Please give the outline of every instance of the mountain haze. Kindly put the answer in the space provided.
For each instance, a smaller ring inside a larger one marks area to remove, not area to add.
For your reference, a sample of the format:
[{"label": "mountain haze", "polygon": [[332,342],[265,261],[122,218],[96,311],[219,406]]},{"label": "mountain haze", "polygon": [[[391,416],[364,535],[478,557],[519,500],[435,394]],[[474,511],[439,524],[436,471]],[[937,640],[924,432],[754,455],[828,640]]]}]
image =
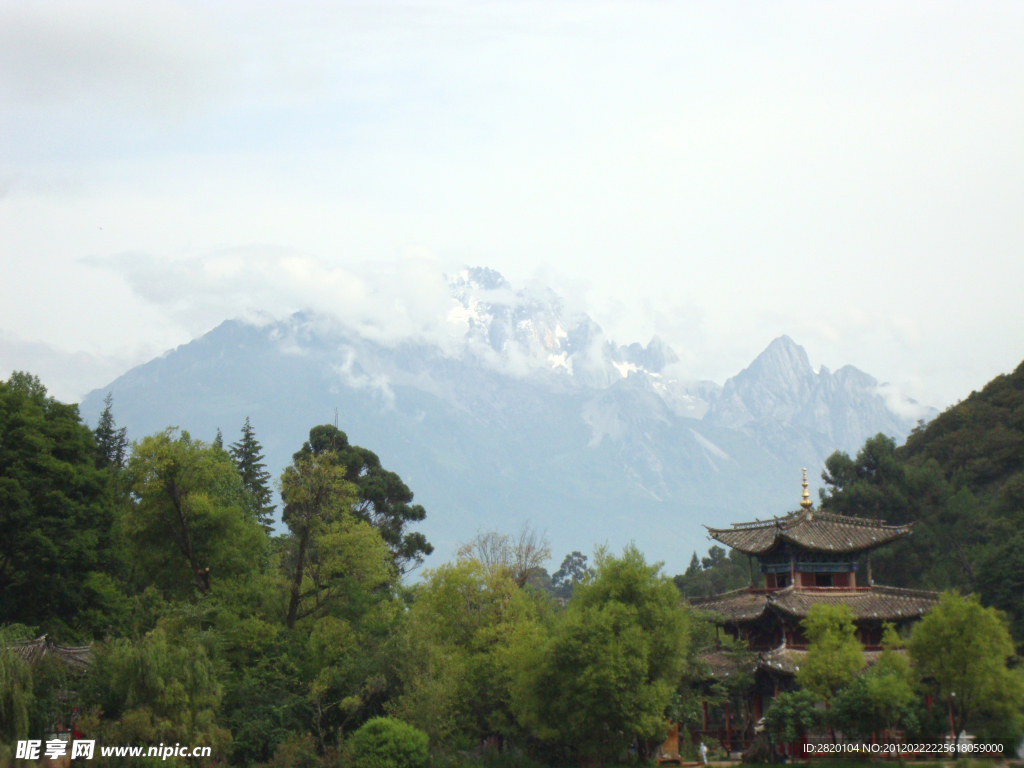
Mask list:
[{"label": "mountain haze", "polygon": [[449,278],[453,301],[442,333],[393,343],[375,340],[321,315],[301,313],[263,325],[232,319],[197,339],[132,370],[84,398],[82,414],[94,424],[106,393],[113,392],[115,415],[135,438],[174,425],[209,440],[219,426],[231,442],[247,415],[264,445],[269,469],[276,477],[314,424],[336,421],[354,443],[370,448],[408,483],[429,514],[422,528],[443,559],[480,528],[516,529],[527,520],[550,535],[554,556],[606,542],[617,548],[632,539],[651,557],[682,571],[693,549],[706,549],[702,526],[786,512],[798,501],[801,466],[815,477],[825,457],[835,449],[853,451],[879,430],[902,440],[917,421],[935,412],[898,398],[856,367],[814,372],[803,349],[787,337],[778,338],[744,370],[722,385],[680,376],[678,355],[661,340],[618,346],[586,314],[571,314],[553,291],[517,291],[494,270],[470,269]]}]

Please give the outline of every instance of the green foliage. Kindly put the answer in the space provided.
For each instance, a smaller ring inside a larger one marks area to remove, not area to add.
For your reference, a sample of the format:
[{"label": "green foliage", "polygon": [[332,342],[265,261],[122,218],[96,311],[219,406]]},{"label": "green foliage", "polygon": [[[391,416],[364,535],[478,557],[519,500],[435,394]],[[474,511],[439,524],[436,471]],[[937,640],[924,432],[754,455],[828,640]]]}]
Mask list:
[{"label": "green foliage", "polygon": [[557,597],[567,600],[572,597],[573,591],[576,585],[585,581],[592,576],[592,570],[587,564],[588,557],[577,551],[573,551],[564,558],[559,568],[551,576],[551,592]]},{"label": "green foliage", "polygon": [[908,459],[930,458],[936,460],[950,476],[955,472],[959,484],[975,489],[996,487],[1000,488],[1022,469],[1024,457],[1024,362],[1013,373],[996,377],[979,392],[973,392],[964,400],[938,416],[924,430],[916,430],[908,439],[904,453]]},{"label": "green foliage", "polygon": [[901,728],[913,732],[919,728],[920,697],[917,690],[917,677],[905,653],[900,652],[903,644],[892,625],[887,624],[884,633],[882,654],[878,661],[864,673],[855,677],[832,701],[831,718],[847,737],[867,739],[874,733]]},{"label": "green foliage", "polygon": [[275,506],[271,503],[272,493],[270,486],[270,473],[266,471],[262,453],[262,446],[256,438],[254,430],[247,415],[241,431],[241,437],[238,442],[231,444],[229,453],[239,473],[243,486],[249,495],[256,519],[268,532],[272,529]]},{"label": "green foliage", "polygon": [[348,739],[347,746],[352,762],[353,768],[424,768],[429,758],[428,749],[429,740],[427,734],[400,720],[389,717],[377,717],[366,722]]},{"label": "green foliage", "polygon": [[[524,749],[510,748],[501,749],[494,745],[490,744],[481,750],[473,752],[441,751],[436,749],[431,756],[430,764],[432,768],[541,768],[548,763],[540,762],[530,757]],[[552,762],[557,765],[557,760]]]},{"label": "green foliage", "polygon": [[751,559],[734,549],[728,553],[721,547],[715,545],[710,548],[707,556],[699,560],[696,552],[694,552],[689,566],[683,574],[675,576],[673,580],[683,597],[705,597],[741,588],[749,585],[753,574],[755,587],[763,585],[763,575],[752,566]]},{"label": "green foliage", "polygon": [[988,549],[981,559],[978,575],[975,582],[979,595],[985,604],[1001,609],[1007,614],[1012,634],[1016,639],[1019,650],[1024,650],[1024,534],[1018,530],[998,538]]},{"label": "green foliage", "polygon": [[[310,578],[310,571],[317,574],[322,563],[331,559],[330,547],[320,547],[321,537],[338,535],[337,526],[346,520],[346,514],[355,499],[355,486],[345,478],[345,467],[338,464],[336,455],[328,451],[319,453],[297,453],[292,464],[284,470],[280,482],[282,498],[285,503],[283,519],[293,535],[293,551],[289,553],[289,559],[293,562],[287,624],[292,629],[298,619],[317,613],[321,606],[320,593],[323,588],[330,589],[331,585],[325,579]],[[331,575],[337,571],[328,566]]]},{"label": "green foliage", "polygon": [[549,741],[556,740],[570,747],[577,755],[614,756],[636,738],[646,743],[664,736],[666,714],[683,673],[689,634],[689,617],[671,581],[660,573],[660,565],[648,565],[635,547],[628,546],[620,559],[598,550],[594,578],[578,586],[565,612],[557,616],[547,638],[538,633],[521,633],[511,655],[518,674],[513,689],[513,705],[520,719],[537,737]]},{"label": "green foliage", "polygon": [[828,458],[823,478],[827,487],[821,506],[839,513],[878,517],[895,524],[914,522],[914,535],[871,555],[874,574],[879,580],[899,586],[979,591],[985,603],[1007,612],[1018,648],[1024,649],[1024,542],[1019,533],[1024,525],[1024,363],[1011,374],[998,377],[911,434],[904,446],[897,448],[891,439],[881,435],[868,440],[854,459],[839,452]]},{"label": "green foliage", "polygon": [[17,627],[0,628],[0,744],[8,745],[28,737],[30,713],[33,705],[33,682],[31,668],[10,648],[14,644],[29,638],[28,633]]},{"label": "green foliage", "polygon": [[94,434],[97,447],[97,454],[96,461],[99,468],[110,468],[115,471],[123,469],[126,461],[129,447],[126,427],[117,428],[112,409],[112,393],[108,393],[104,400],[104,408],[99,418]]},{"label": "green foliage", "polygon": [[427,732],[434,743],[467,747],[493,735],[514,734],[516,727],[509,701],[513,670],[510,658],[512,645],[522,637],[538,635],[538,607],[504,570],[487,570],[476,560],[464,560],[427,572],[410,609],[398,653],[401,695],[388,706],[389,712]]},{"label": "green foliage", "polygon": [[232,733],[231,756],[232,762],[245,765],[267,762],[273,757],[278,746],[287,742],[297,733],[304,733],[311,717],[300,670],[285,646],[281,644],[274,648],[273,652],[232,674],[225,682],[225,693],[222,703],[222,724]]},{"label": "green foliage", "polygon": [[[549,555],[540,540],[494,533],[479,537],[456,562],[426,572],[422,581],[403,588],[399,577],[431,550],[423,537],[406,529],[425,514],[401,479],[330,424],[316,427],[280,480],[288,533],[271,539],[265,526],[270,505],[260,446],[248,421],[230,452],[171,429],[128,446],[108,401],[94,434],[81,424],[75,407],[56,403],[32,376],[16,374],[0,385],[0,519],[7,535],[0,545],[0,621],[23,621],[66,642],[102,636],[91,671],[82,678],[50,657],[30,668],[7,648],[25,629],[0,632],[0,764],[19,733],[34,738],[78,707],[81,728],[104,743],[207,743],[232,764],[308,768],[334,764],[424,765],[430,737],[436,765],[534,768],[526,754],[552,762],[611,758],[634,744],[641,759],[661,740],[667,720],[697,725],[701,701],[740,713],[753,662],[742,645],[725,640],[721,651],[735,657],[736,674],[710,685],[697,653],[713,641],[712,627],[678,599],[761,583],[746,557],[714,546],[672,582],[631,546],[618,558],[599,550],[594,567],[573,551],[550,578],[541,566]],[[981,600],[950,595],[916,629],[909,645],[913,668],[890,627],[877,664],[866,670],[848,610],[815,608],[804,624],[811,646],[798,674],[803,692],[778,696],[764,718],[771,737],[791,741],[824,724],[858,735],[897,729],[931,740],[942,727],[950,692],[958,719],[983,740],[1011,743],[1022,731],[1024,677],[1006,626],[1024,638],[1024,471],[1020,419],[1024,370],[1001,379],[915,432],[903,449],[879,435],[853,458],[836,453],[827,462],[825,508],[915,524],[915,535],[872,557],[875,576],[906,586],[962,585],[980,591]],[[919,687],[922,675],[941,705],[924,710]]]},{"label": "green foliage", "polygon": [[294,733],[276,746],[273,758],[267,765],[271,768],[320,768],[324,761],[318,752],[316,740],[309,733]]},{"label": "green foliage", "polygon": [[268,549],[265,535],[246,505],[243,487],[234,466],[226,453],[173,428],[145,438],[135,445],[124,475],[132,495],[121,522],[122,537],[138,581],[153,584],[169,595],[184,596],[209,593],[218,580],[242,578],[265,565]]},{"label": "green foliage", "polygon": [[414,494],[396,473],[385,470],[376,454],[367,449],[349,444],[346,434],[333,425],[320,425],[310,430],[309,439],[294,457],[297,462],[300,456],[330,454],[337,465],[345,468],[345,478],[356,486],[357,497],[352,506],[354,513],[377,529],[390,549],[397,569],[404,572],[421,564],[424,557],[434,550],[422,533],[407,531],[408,524],[425,520],[426,513],[422,505],[412,504]]},{"label": "green foliage", "polygon": [[93,574],[104,569],[109,556],[109,534],[113,512],[106,492],[107,474],[96,467],[97,455],[92,433],[80,420],[77,406],[61,404],[49,396],[38,379],[26,373],[13,373],[7,382],[0,382],[0,531],[0,623],[18,622],[33,625],[59,638],[72,639],[92,635],[92,628],[81,621],[81,613],[94,607],[88,584]]},{"label": "green foliage", "polygon": [[1018,670],[1011,670],[1007,665],[1014,657],[1014,646],[1004,618],[996,609],[984,607],[976,596],[961,597],[956,591],[941,594],[939,604],[914,627],[908,645],[916,669],[923,678],[929,681],[940,700],[950,701],[955,715],[957,734],[970,724],[988,724],[995,721],[1019,732],[1021,725],[1021,711],[1024,706],[1024,682]]},{"label": "green foliage", "polygon": [[800,739],[809,732],[819,728],[822,723],[822,711],[817,708],[818,697],[807,689],[794,692],[781,692],[771,702],[764,715],[765,730],[775,742],[792,742]]},{"label": "green foliage", "polygon": [[839,690],[850,683],[865,663],[860,643],[856,638],[852,612],[846,604],[820,604],[813,605],[802,625],[809,642],[806,656],[797,673],[797,681],[801,688],[811,693],[821,701],[828,703]]},{"label": "green foliage", "polygon": [[222,751],[230,737],[229,733],[216,724],[216,715],[223,693],[215,665],[202,644],[186,636],[171,637],[162,627],[135,641],[120,639],[97,645],[89,680],[92,698],[99,709],[83,722],[83,728],[102,742],[116,744],[155,744],[161,742],[212,746],[215,752]]},{"label": "green foliage", "polygon": [[[235,764],[318,765],[336,753],[339,741],[393,698],[397,640],[404,617],[393,551],[366,518],[356,485],[347,479],[349,468],[334,455],[308,451],[300,460],[323,464],[320,479],[297,468],[284,478],[292,533],[272,540],[258,518],[267,508],[255,498],[262,475],[260,447],[248,425],[232,456],[220,446],[203,443],[172,428],[127,447],[108,400],[95,436],[78,420],[77,409],[53,401],[34,377],[17,373],[0,386],[0,515],[9,535],[0,546],[0,620],[28,621],[65,643],[106,634],[84,679],[49,655],[31,669],[9,650],[10,630],[0,637],[0,717],[7,732],[37,737],[56,722],[69,722],[71,707],[79,707],[81,729],[107,743],[207,743]],[[298,608],[289,622],[289,598],[297,582]]]}]

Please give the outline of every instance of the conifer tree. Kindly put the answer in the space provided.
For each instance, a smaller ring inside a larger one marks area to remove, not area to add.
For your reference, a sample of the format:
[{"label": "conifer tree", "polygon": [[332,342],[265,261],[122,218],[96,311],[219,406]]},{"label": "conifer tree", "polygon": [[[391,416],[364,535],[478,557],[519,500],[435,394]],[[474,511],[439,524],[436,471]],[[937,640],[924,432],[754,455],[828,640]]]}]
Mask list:
[{"label": "conifer tree", "polygon": [[223,436],[221,431],[218,426],[213,443],[213,447],[219,450],[224,450]]},{"label": "conifer tree", "polygon": [[270,473],[266,471],[263,461],[262,446],[256,438],[254,430],[247,415],[241,431],[243,435],[238,442],[231,444],[229,452],[241,476],[244,486],[251,495],[255,506],[257,519],[268,532],[272,529],[273,517],[276,506],[271,503],[272,495],[269,485]]},{"label": "conifer tree", "polygon": [[689,565],[685,573],[685,576],[692,577],[699,573],[701,569],[701,564],[696,552],[694,551]]},{"label": "conifer tree", "polygon": [[101,414],[94,434],[98,449],[97,460],[97,468],[112,467],[117,470],[123,469],[127,455],[128,440],[125,427],[117,428],[112,412],[112,393],[108,393],[104,400],[105,406]]}]

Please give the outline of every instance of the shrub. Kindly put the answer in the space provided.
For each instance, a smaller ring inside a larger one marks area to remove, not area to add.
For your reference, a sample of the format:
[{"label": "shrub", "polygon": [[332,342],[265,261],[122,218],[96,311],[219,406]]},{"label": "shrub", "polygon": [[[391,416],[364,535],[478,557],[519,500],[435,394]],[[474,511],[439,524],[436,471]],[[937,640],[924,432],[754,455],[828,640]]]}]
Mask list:
[{"label": "shrub", "polygon": [[388,717],[378,717],[368,721],[352,734],[348,742],[348,748],[354,768],[424,768],[428,759],[428,735],[403,721]]},{"label": "shrub", "polygon": [[316,744],[311,734],[293,734],[290,738],[278,744],[273,757],[269,764],[269,768],[317,768],[321,762],[316,750]]}]

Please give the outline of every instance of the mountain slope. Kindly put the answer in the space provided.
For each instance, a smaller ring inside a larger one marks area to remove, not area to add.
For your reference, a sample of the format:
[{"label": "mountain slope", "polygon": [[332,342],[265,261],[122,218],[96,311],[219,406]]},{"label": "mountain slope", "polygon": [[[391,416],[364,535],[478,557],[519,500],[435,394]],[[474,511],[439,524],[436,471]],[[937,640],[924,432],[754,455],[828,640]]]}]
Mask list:
[{"label": "mountain slope", "polygon": [[369,340],[322,317],[300,315],[262,326],[231,320],[200,338],[132,370],[84,400],[82,414],[94,422],[107,390],[113,393],[116,416],[134,438],[175,424],[209,440],[219,426],[229,441],[248,415],[265,449],[269,469],[277,475],[314,424],[337,421],[353,442],[371,448],[406,481],[429,513],[422,528],[443,559],[480,528],[514,529],[527,520],[550,535],[555,556],[606,542],[617,548],[633,538],[651,556],[681,570],[693,549],[704,549],[702,523],[715,524],[787,511],[798,498],[800,466],[817,467],[828,453],[859,430],[888,430],[901,439],[913,423],[893,421],[866,374],[813,374],[802,349],[788,339],[776,341],[753,365],[723,387],[673,376],[676,354],[657,338],[647,345],[616,346],[588,316],[566,316],[557,295],[514,292],[496,272],[469,270],[453,279],[452,341],[409,340],[392,346]]}]

